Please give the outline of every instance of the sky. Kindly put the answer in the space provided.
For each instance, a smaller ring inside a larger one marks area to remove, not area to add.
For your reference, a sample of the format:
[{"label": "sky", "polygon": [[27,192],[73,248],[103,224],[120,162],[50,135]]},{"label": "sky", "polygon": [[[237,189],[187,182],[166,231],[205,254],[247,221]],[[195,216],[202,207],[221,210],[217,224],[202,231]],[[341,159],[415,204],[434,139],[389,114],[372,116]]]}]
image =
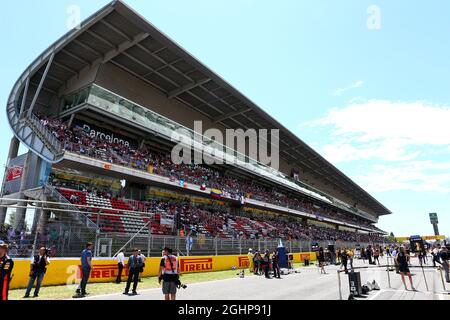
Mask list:
[{"label": "sky", "polygon": [[[450,46],[448,42],[450,1],[360,0],[337,1],[333,0],[171,0],[127,0],[126,3],[283,124],[391,210],[394,214],[381,217],[378,226],[398,236],[431,235],[433,230],[428,217],[428,212],[438,212],[440,233],[450,235],[450,82]],[[29,64],[52,43],[68,31],[77,7],[83,20],[109,2],[101,0],[17,0],[5,2],[0,13],[1,61],[0,100],[4,106],[14,83]],[[0,115],[0,163],[5,164],[11,135],[4,110]]]}]

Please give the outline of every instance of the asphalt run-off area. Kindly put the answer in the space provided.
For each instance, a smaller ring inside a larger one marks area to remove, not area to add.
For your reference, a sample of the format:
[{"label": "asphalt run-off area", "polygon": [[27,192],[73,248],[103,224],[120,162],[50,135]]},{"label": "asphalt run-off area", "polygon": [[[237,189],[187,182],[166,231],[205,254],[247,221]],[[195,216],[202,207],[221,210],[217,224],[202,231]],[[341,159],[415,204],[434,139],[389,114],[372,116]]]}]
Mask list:
[{"label": "asphalt run-off area", "polygon": [[[182,300],[287,300],[330,300],[347,299],[350,293],[348,276],[344,273],[340,273],[341,295],[339,291],[338,266],[331,265],[326,267],[327,274],[320,274],[317,265],[296,269],[300,272],[281,276],[283,279],[267,279],[262,276],[247,276],[243,278],[236,278],[191,284],[185,289],[178,290],[177,299]],[[446,290],[440,273],[437,269],[431,268],[431,259],[428,259],[427,268],[412,267],[411,271],[414,285],[416,290],[412,292],[408,279],[407,281],[408,290],[405,290],[400,275],[393,271],[387,272],[385,267],[379,267],[360,260],[355,260],[354,267],[368,267],[355,270],[360,272],[362,284],[376,280],[381,290],[373,290],[362,298],[356,298],[363,300],[450,300],[450,284],[445,283]],[[163,298],[161,288],[138,290],[138,296],[128,296],[118,293],[94,296],[87,296],[86,300],[159,300]],[[418,259],[412,258],[411,265],[418,266]],[[381,258],[380,263],[384,266],[387,262],[387,258]]]}]

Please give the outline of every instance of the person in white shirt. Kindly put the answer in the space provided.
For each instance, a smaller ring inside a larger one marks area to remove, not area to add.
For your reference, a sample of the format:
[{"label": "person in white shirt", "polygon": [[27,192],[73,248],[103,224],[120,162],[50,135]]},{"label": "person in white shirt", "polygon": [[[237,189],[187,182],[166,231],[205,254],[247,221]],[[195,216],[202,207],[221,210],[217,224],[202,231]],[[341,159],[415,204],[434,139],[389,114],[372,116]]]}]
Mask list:
[{"label": "person in white shirt", "polygon": [[141,250],[138,250],[138,255],[142,260],[142,266],[140,270],[139,271],[139,280],[137,281],[141,282],[141,277],[145,267],[145,263],[146,257],[145,255],[141,253]]},{"label": "person in white shirt", "polygon": [[119,284],[121,283],[121,279],[122,273],[124,266],[125,262],[125,258],[123,250],[122,249],[118,255],[117,254],[118,266],[118,274],[116,279],[116,283]]}]

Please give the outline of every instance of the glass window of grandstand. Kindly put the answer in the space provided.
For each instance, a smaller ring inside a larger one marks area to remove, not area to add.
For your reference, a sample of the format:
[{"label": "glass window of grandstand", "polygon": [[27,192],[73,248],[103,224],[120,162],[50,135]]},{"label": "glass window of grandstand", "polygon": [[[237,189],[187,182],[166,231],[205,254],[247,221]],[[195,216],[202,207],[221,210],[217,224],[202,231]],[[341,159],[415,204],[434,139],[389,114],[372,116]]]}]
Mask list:
[{"label": "glass window of grandstand", "polygon": [[64,96],[62,112],[64,112],[86,103],[89,96],[90,88],[91,87],[86,87],[76,92],[65,97]]},{"label": "glass window of grandstand", "polygon": [[[173,131],[180,129],[185,127],[157,113],[135,103],[103,88],[93,83],[89,93],[88,103],[104,110],[115,114],[121,117],[143,125],[169,137],[170,137]],[[259,174],[273,179],[280,182],[285,183],[298,190],[305,191],[305,189],[300,182],[295,182],[290,178],[280,172],[249,158],[247,155],[238,153],[237,151],[217,142],[213,139],[207,139],[205,138],[201,140],[205,146],[225,152],[230,156],[234,157],[238,164]],[[309,190],[308,194],[312,193],[316,196],[323,198],[320,192]],[[194,134],[192,129],[184,128],[187,129],[186,134],[192,138]]]}]

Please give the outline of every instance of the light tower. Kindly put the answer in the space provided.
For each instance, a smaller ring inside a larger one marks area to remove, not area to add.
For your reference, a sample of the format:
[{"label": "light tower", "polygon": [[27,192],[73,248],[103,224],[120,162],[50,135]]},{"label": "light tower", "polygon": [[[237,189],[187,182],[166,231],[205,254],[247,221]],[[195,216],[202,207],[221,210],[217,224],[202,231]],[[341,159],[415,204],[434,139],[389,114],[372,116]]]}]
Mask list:
[{"label": "light tower", "polygon": [[434,233],[436,236],[439,235],[438,222],[438,220],[437,213],[429,213],[430,221],[431,224],[433,225]]}]

